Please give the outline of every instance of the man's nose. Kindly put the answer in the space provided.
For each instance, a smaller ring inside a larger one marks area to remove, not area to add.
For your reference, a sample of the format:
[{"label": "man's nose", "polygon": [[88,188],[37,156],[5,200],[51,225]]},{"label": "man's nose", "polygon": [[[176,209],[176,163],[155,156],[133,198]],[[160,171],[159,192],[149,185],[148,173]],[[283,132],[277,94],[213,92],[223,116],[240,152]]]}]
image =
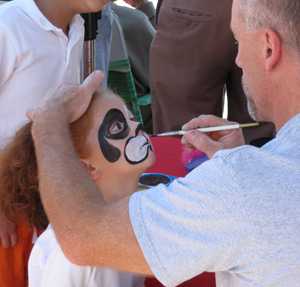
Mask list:
[{"label": "man's nose", "polygon": [[239,55],[239,51],[238,53],[235,60],[236,65],[240,68],[242,68],[242,63]]}]

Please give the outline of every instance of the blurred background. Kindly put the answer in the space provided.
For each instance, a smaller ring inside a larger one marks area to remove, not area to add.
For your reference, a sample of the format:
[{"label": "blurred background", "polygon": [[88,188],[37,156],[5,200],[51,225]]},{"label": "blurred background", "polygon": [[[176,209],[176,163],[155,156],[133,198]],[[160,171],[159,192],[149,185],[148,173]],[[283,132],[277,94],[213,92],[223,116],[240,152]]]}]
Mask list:
[{"label": "blurred background", "polygon": [[[131,6],[126,3],[122,0],[117,0],[116,3],[116,4],[126,6],[132,8]],[[157,4],[157,0],[151,0],[151,2],[153,2],[154,6],[155,8]]]}]

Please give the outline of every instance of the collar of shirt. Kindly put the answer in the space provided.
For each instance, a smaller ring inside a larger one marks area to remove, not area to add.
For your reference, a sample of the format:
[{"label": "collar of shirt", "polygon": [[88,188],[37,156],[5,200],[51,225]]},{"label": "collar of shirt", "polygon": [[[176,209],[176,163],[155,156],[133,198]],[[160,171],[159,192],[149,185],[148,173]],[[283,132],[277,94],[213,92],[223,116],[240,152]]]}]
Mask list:
[{"label": "collar of shirt", "polygon": [[[35,3],[34,0],[15,0],[23,11],[26,14],[36,22],[42,29],[52,31],[50,30],[55,31],[63,34],[62,29],[61,29],[52,24],[43,14],[39,9]],[[72,20],[70,24],[70,30],[71,30],[73,26],[81,26],[85,23],[84,22],[83,18],[79,15],[75,15]]]}]

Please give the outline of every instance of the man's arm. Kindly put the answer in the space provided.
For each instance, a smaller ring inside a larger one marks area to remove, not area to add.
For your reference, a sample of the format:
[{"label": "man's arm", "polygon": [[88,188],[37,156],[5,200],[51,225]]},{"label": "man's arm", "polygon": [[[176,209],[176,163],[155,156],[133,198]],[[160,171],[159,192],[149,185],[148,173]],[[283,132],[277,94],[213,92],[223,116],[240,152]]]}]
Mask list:
[{"label": "man's arm", "polygon": [[129,197],[112,204],[105,204],[96,184],[91,179],[80,162],[72,142],[69,129],[69,122],[77,119],[83,114],[90,101],[92,94],[101,83],[102,76],[97,72],[88,77],[82,86],[78,87],[65,85],[51,91],[39,105],[34,115],[33,127],[32,131],[36,149],[39,177],[41,198],[47,214],[55,232],[58,241],[67,258],[76,264],[83,265],[102,266],[144,274],[151,274],[151,271],[145,259],[134,234],[130,221],[128,207]]}]

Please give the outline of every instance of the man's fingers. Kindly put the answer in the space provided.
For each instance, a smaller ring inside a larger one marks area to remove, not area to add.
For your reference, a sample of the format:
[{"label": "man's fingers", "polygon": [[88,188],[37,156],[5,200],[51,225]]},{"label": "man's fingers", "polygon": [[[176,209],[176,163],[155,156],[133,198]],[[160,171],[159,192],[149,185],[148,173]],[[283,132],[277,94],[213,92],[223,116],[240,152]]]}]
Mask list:
[{"label": "man's fingers", "polygon": [[186,134],[184,136],[187,142],[188,142],[193,146],[198,149],[200,150],[202,149],[198,147],[201,146],[202,146],[205,141],[204,137],[206,137],[205,135],[199,132],[195,131],[188,131],[190,132],[186,132]]},{"label": "man's fingers", "polygon": [[210,158],[213,156],[216,151],[215,146],[215,142],[208,137],[208,136],[203,133],[196,131],[188,131],[184,136],[187,142],[188,142],[198,150],[199,150],[203,152]]},{"label": "man's fingers", "polygon": [[182,127],[182,129],[187,131],[183,137],[182,142],[187,148],[191,149],[191,146],[203,152],[210,158],[218,151],[224,149],[233,148],[244,144],[244,141],[241,130],[230,130],[208,133],[202,133],[194,129],[201,127],[205,127],[220,126],[232,124],[236,124],[235,122],[231,122],[221,118],[211,115],[201,115],[197,118],[194,118]]},{"label": "man's fingers", "polygon": [[194,118],[182,126],[182,130],[187,130],[199,128],[198,122],[199,122],[198,118]]},{"label": "man's fingers", "polygon": [[100,86],[104,78],[103,72],[98,70],[90,74],[84,81],[80,87],[84,92],[85,93],[89,94],[93,94]]}]

